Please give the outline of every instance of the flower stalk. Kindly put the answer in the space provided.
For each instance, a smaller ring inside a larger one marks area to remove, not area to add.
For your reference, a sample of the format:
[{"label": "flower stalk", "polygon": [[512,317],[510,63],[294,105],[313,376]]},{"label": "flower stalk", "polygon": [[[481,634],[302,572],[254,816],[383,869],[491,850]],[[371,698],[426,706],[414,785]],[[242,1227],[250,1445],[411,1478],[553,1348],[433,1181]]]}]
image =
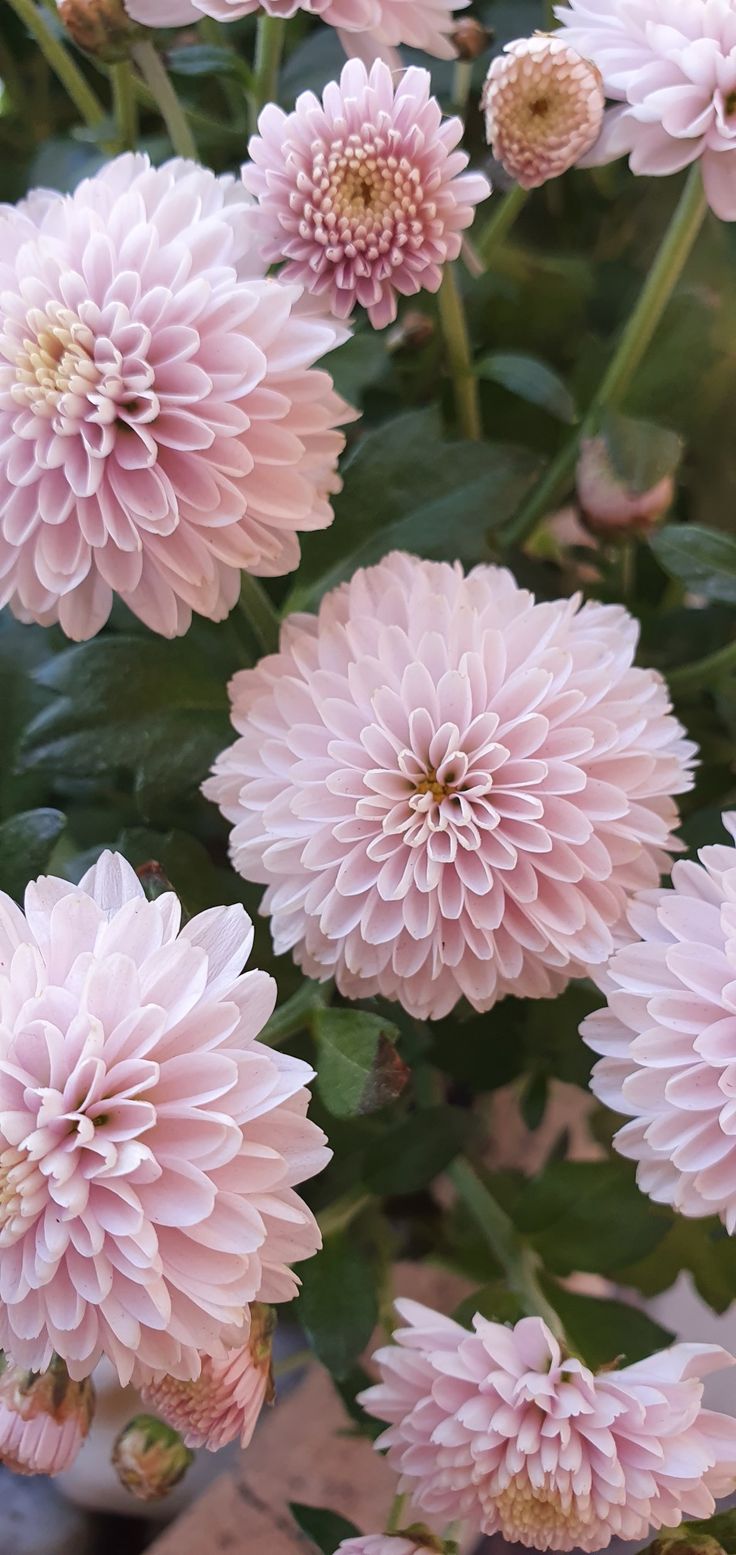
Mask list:
[{"label": "flower stalk", "polygon": [[251,130],[256,131],[259,114],[266,103],[277,100],[279,72],[286,34],[286,22],[281,18],[272,16],[264,12],[259,16],[256,46],[254,88],[251,100]]},{"label": "flower stalk", "polygon": [[242,575],[241,589],[238,608],[257,642],[260,654],[274,652],[278,646],[280,627],[280,618],[260,580],[244,571]]},{"label": "flower stalk", "polygon": [[702,688],[709,689],[719,680],[731,672],[736,672],[736,639],[715,652],[695,662],[667,672],[667,680],[670,688],[676,695],[689,693]]},{"label": "flower stalk", "polygon": [[112,64],[111,74],[118,146],[121,151],[136,149],[138,134],[138,110],[133,73],[128,60]]},{"label": "flower stalk", "polygon": [[41,52],[86,124],[92,129],[99,129],[105,122],[107,115],[101,102],[61,40],[55,33],[47,18],[32,0],[9,0],[13,10],[36,42]]},{"label": "flower stalk", "polygon": [[541,1317],[565,1348],[570,1349],[558,1315],[544,1294],[539,1281],[536,1256],[518,1235],[509,1217],[466,1159],[458,1159],[448,1168],[448,1175],[460,1199],[476,1223],[493,1255],[500,1265],[506,1277],[510,1289],[519,1299],[527,1315]]},{"label": "flower stalk", "polygon": [[482,439],[482,426],[477,381],[474,370],[468,328],[455,266],[447,263],[439,295],[439,312],[453,386],[458,430],[465,439],[476,441]]},{"label": "flower stalk", "polygon": [[176,154],[188,160],[198,161],[197,148],[189,122],[164,65],[153,44],[145,40],[132,46],[131,54],[155,100]]},{"label": "flower stalk", "polygon": [[490,267],[514,226],[529,198],[529,192],[517,184],[501,199],[497,197],[492,215],[475,241],[475,248],[486,269]]}]

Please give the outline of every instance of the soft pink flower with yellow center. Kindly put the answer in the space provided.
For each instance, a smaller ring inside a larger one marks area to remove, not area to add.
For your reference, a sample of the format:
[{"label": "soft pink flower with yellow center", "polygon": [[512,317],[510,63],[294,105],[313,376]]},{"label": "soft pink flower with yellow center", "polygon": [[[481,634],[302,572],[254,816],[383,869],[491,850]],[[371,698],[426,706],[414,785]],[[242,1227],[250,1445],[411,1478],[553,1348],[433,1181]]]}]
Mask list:
[{"label": "soft pink flower with yellow center", "polygon": [[230,856],[241,875],[268,885],[264,901],[278,953],[291,951],[311,977],[332,978],[349,999],[384,994],[421,1018],[445,1016],[463,995],[480,1011],[508,993],[545,998],[610,954],[631,891],[657,882],[668,861],[678,817],[673,795],[689,788],[693,748],[671,713],[667,688],[657,672],[633,667],[639,627],[624,609],[573,598],[538,604],[506,570],[482,565],[465,577],[460,567],[395,553],[324,597],[318,616],[294,615],[283,626],[280,651],[231,681],[232,718],[239,737],[218,759],[204,790],[233,824]]},{"label": "soft pink flower with yellow center", "polygon": [[607,96],[618,104],[607,113],[602,135],[587,160],[590,165],[604,163],[628,154],[634,173],[659,176],[672,174],[700,160],[707,197],[714,212],[725,220],[736,220],[736,11],[732,0],[653,0],[571,0],[569,5],[559,5],[555,10],[564,30],[559,35],[600,69]]},{"label": "soft pink flower with yellow center", "polygon": [[539,35],[508,44],[503,54],[496,57],[491,64],[483,94],[487,138],[495,156],[524,189],[532,189],[566,172],[592,147],[600,132],[606,102],[598,69],[565,43],[564,37]]},{"label": "soft pink flower with yellow center", "polygon": [[464,130],[460,119],[444,120],[427,71],[410,69],[396,82],[385,62],[376,61],[369,74],[361,61],[351,60],[344,68],[339,82],[327,85],[321,103],[310,91],[302,95],[291,115],[270,103],[258,118],[259,135],[250,140],[250,161],[242,170],[247,189],[258,198],[262,250],[270,261],[287,260],[281,275],[323,298],[338,317],[347,318],[357,304],[367,309],[371,322],[380,329],[396,318],[398,297],[439,290],[444,265],[460,254],[463,231],[472,224],[475,205],[491,192],[484,176],[465,172],[468,156],[457,148]]},{"label": "soft pink flower with yellow center", "polygon": [[57,1475],[71,1466],[89,1432],[94,1412],[94,1391],[90,1379],[72,1382],[63,1363],[56,1356],[47,1370],[39,1375],[17,1366],[8,1358],[2,1360],[0,1374],[0,1461],[16,1473],[27,1475]]},{"label": "soft pink flower with yellow center", "polygon": [[[736,847],[720,844],[701,848],[698,861],[679,861],[672,871],[672,887],[643,894],[629,907],[628,918],[634,940],[618,951],[597,979],[607,997],[608,1007],[587,1018],[580,1031],[587,1042],[602,1058],[593,1071],[593,1091],[607,1106],[632,1118],[615,1137],[616,1149],[638,1163],[638,1185],[656,1201],[671,1204],[681,1213],[696,1217],[718,1213],[731,1234],[736,1233]],[[736,814],[723,817],[727,827],[736,837]]]},{"label": "soft pink flower with yellow center", "polygon": [[683,1518],[711,1516],[716,1498],[736,1489],[736,1420],[702,1408],[703,1376],[735,1361],[718,1346],[679,1344],[632,1366],[594,1374],[577,1358],[565,1356],[541,1318],[525,1318],[510,1328],[476,1315],[472,1334],[451,1320],[413,1302],[402,1301],[397,1308],[407,1324],[375,1358],[382,1380],[361,1396],[368,1412],[391,1425],[378,1441],[417,1507],[440,1520],[465,1519],[481,1532],[541,1550],[602,1550],[613,1537],[641,1540],[653,1529],[678,1526]]},{"label": "soft pink flower with yellow center", "polygon": [[2,894],[0,904],[0,1343],[19,1364],[42,1371],[57,1352],[77,1380],[87,1376],[103,1353],[110,1358],[122,1382],[165,1372],[186,1380],[198,1377],[202,1353],[221,1358],[248,1335],[250,1301],[289,1301],[298,1288],[289,1264],[312,1255],[321,1244],[317,1223],[294,1189],[329,1160],[321,1131],[306,1118],[310,1067],[255,1040],[275,1004],[274,980],[261,971],[240,972],[252,946],[253,927],[241,906],[211,908],[180,927],[181,904],[171,891],[149,902],[129,865],[118,855],[105,854],[78,885],[44,876],[26,889],[25,914]]},{"label": "soft pink flower with yellow center", "polygon": [[275,1320],[271,1309],[255,1303],[251,1308],[249,1337],[246,1343],[218,1360],[203,1356],[200,1374],[196,1381],[186,1382],[164,1375],[144,1385],[141,1390],[144,1403],[161,1415],[181,1436],[189,1448],[206,1448],[214,1452],[238,1438],[242,1448],[249,1446],[264,1403],[274,1401],[274,1387],[271,1362],[271,1343]]},{"label": "soft pink flower with yellow center", "polygon": [[263,10],[271,16],[288,19],[301,10],[338,30],[347,53],[357,53],[368,61],[378,57],[393,59],[393,51],[399,44],[422,50],[436,57],[450,59],[456,52],[452,39],[455,14],[466,7],[470,0],[125,0],[130,17],[146,25],[161,27],[196,23],[204,14],[226,23]]},{"label": "soft pink flower with yellow center", "polygon": [[115,593],[154,630],[171,637],[187,630],[193,611],[219,621],[238,599],[242,570],[269,577],[292,570],[299,561],[298,531],[326,527],[334,517],[328,496],[340,487],[335,467],[345,439],[336,427],[352,415],[316,362],[343,338],[334,322],[302,304],[301,290],[270,278],[257,248],[252,203],[236,182],[179,159],[154,170],[144,155],[114,159],[68,196],[37,191],[16,208],[0,206],[0,597],[23,621],[58,622],[73,639],[89,638],[106,622]]}]

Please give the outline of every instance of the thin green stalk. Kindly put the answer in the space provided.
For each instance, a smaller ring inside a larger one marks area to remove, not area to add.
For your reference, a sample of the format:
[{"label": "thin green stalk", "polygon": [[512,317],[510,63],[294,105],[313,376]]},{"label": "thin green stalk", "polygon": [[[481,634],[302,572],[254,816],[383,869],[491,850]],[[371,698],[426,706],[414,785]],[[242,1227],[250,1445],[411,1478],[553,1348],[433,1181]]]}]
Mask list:
[{"label": "thin green stalk", "polygon": [[453,75],[453,89],[452,94],[453,108],[456,113],[465,119],[473,78],[473,61],[459,59],[455,65]]},{"label": "thin green stalk", "polygon": [[650,273],[584,421],[576,430],[504,533],[505,543],[520,543],[533,531],[537,524],[565,494],[576,466],[581,441],[595,431],[605,410],[620,404],[652,340],[700,232],[707,207],[700,169],[697,162],[691,171]]},{"label": "thin green stalk", "polygon": [[398,1493],[394,1498],[389,1515],[387,1523],[386,1532],[390,1535],[395,1534],[400,1528],[407,1497],[405,1493]]},{"label": "thin green stalk", "polygon": [[676,694],[685,693],[702,688],[710,689],[714,683],[730,672],[736,670],[736,640],[700,660],[667,673],[667,680],[670,687]]},{"label": "thin green stalk", "polygon": [[286,22],[281,18],[272,16],[264,12],[260,17],[258,23],[255,64],[255,83],[251,103],[251,126],[253,133],[257,128],[257,121],[261,110],[268,102],[277,100],[279,72],[286,34]]},{"label": "thin green stalk", "polygon": [[[224,27],[213,18],[203,16],[199,23],[199,30],[202,37],[213,47],[232,52],[230,41],[226,34]],[[242,117],[244,98],[242,88],[231,75],[224,73],[219,80],[230,112],[235,117]]]},{"label": "thin green stalk", "polygon": [[324,1239],[348,1228],[363,1210],[373,1202],[372,1195],[359,1189],[353,1189],[329,1206],[317,1217],[320,1230]]},{"label": "thin green stalk", "polygon": [[104,107],[61,40],[56,35],[46,16],[39,10],[33,0],[8,0],[12,7],[35,41],[50,67],[58,78],[83,119],[90,128],[96,128],[103,124],[107,116]]},{"label": "thin green stalk", "polygon": [[261,582],[249,573],[243,572],[238,606],[256,640],[262,653],[272,653],[278,646],[280,627],[280,620],[278,614]]},{"label": "thin green stalk", "polygon": [[503,198],[496,198],[492,203],[492,214],[480,233],[474,237],[475,249],[487,269],[504,243],[529,198],[529,192],[516,184]]},{"label": "thin green stalk", "polygon": [[540,1316],[556,1336],[565,1344],[565,1337],[559,1317],[545,1296],[538,1279],[538,1260],[532,1249],[520,1238],[509,1217],[483,1183],[467,1160],[459,1159],[448,1168],[448,1175],[464,1205],[472,1216],[494,1256],[504,1271],[511,1291],[516,1294],[528,1315]]},{"label": "thin green stalk", "polygon": [[138,113],[134,79],[129,61],[121,61],[111,66],[111,75],[118,146],[121,151],[135,149],[138,136]]},{"label": "thin green stalk", "polygon": [[167,130],[173,149],[177,155],[187,159],[198,160],[197,147],[184,108],[180,102],[166,69],[153,44],[147,40],[133,44],[131,54],[154,98]]},{"label": "thin green stalk", "polygon": [[260,1040],[272,1047],[280,1047],[291,1037],[302,1031],[310,1022],[311,1018],[317,1010],[323,1008],[328,1002],[332,985],[305,981],[297,991],[276,1010],[261,1033]]},{"label": "thin green stalk", "polygon": [[482,426],[477,381],[474,370],[468,328],[455,266],[446,264],[439,294],[439,313],[453,386],[458,430],[464,438],[476,441],[482,438]]}]

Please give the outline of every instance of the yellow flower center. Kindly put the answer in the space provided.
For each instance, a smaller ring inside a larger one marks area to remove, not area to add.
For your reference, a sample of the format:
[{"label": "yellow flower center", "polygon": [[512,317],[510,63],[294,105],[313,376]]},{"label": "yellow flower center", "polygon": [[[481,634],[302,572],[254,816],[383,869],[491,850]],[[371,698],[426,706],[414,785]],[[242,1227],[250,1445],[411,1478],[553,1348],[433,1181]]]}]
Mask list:
[{"label": "yellow flower center", "polygon": [[543,1549],[553,1542],[555,1534],[563,1530],[569,1539],[571,1548],[584,1537],[589,1527],[591,1507],[573,1497],[564,1497],[555,1485],[533,1486],[526,1476],[513,1480],[500,1494],[488,1495],[486,1499],[489,1511],[494,1511],[500,1522],[503,1536],[511,1542],[519,1542]]},{"label": "yellow flower center", "polygon": [[16,360],[16,381],[14,399],[38,410],[57,408],[63,396],[70,394],[85,397],[98,380],[99,374],[92,356],[94,341],[91,333],[69,309],[59,308],[52,313],[34,309],[29,313],[27,321],[29,333]]}]

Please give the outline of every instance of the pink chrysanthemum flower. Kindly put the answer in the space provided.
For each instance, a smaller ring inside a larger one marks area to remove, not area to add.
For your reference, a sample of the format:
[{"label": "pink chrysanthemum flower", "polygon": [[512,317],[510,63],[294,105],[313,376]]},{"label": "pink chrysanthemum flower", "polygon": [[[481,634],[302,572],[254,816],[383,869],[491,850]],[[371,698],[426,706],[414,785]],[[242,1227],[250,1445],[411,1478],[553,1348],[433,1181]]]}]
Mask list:
[{"label": "pink chrysanthemum flower", "polygon": [[336,325],[300,307],[300,289],[268,278],[257,250],[252,204],[237,183],[180,160],[154,170],[146,157],[128,155],[111,162],[69,196],[37,191],[18,207],[0,207],[0,598],[22,619],[59,624],[75,640],[92,636],[107,620],[114,592],[150,627],[170,637],[186,630],[193,612],[222,619],[238,598],[241,568],[263,576],[287,572],[299,563],[298,530],[326,527],[333,517],[327,494],[338,489],[336,462],[344,440],[335,427],[351,415],[315,362],[339,341]]},{"label": "pink chrysanthemum flower", "polygon": [[56,1356],[48,1369],[40,1375],[17,1366],[7,1358],[0,1358],[0,1462],[15,1472],[26,1475],[57,1475],[71,1466],[89,1432],[94,1412],[94,1391],[90,1379],[72,1382],[63,1363]]},{"label": "pink chrysanthemum flower", "polygon": [[463,995],[480,1011],[504,995],[550,996],[590,964],[606,961],[630,891],[657,883],[674,843],[677,809],[672,796],[688,788],[694,749],[671,714],[667,688],[657,672],[632,667],[639,627],[623,608],[572,599],[539,604],[503,569],[482,565],[465,577],[461,568],[394,553],[326,596],[317,617],[296,615],[285,623],[279,652],[231,681],[232,717],[240,738],[220,756],[204,789],[233,824],[230,854],[239,873],[268,886],[264,901],[278,952],[291,951],[311,977],[334,977],[347,998],[383,993],[422,1018],[444,1016]]},{"label": "pink chrysanthemum flower", "polygon": [[440,1543],[426,1544],[423,1539],[410,1536],[385,1534],[362,1536],[342,1542],[335,1555],[435,1555],[444,1548]]},{"label": "pink chrysanthemum flower", "polygon": [[422,50],[436,57],[450,59],[457,53],[452,40],[455,14],[466,7],[470,0],[124,0],[130,16],[145,25],[161,27],[196,23],[204,14],[225,23],[262,10],[275,17],[289,18],[301,10],[336,28],[348,53],[356,52],[369,61],[402,45]]},{"label": "pink chrysanthemum flower", "polygon": [[[593,1090],[606,1105],[632,1118],[614,1138],[617,1150],[638,1162],[638,1185],[656,1201],[674,1205],[682,1214],[697,1217],[718,1213],[731,1234],[736,1232],[736,850],[732,844],[703,847],[698,861],[680,861],[673,867],[672,888],[643,893],[629,908],[628,919],[636,941],[618,950],[597,980],[607,997],[608,1007],[589,1017],[580,1029],[587,1043],[604,1058],[593,1069]],[[723,817],[727,828],[736,836],[736,814]]]},{"label": "pink chrysanthemum flower", "polygon": [[0,894],[0,1343],[21,1364],[41,1371],[56,1350],[78,1380],[106,1353],[123,1381],[165,1371],[185,1380],[199,1375],[200,1353],[221,1357],[247,1334],[250,1301],[284,1301],[296,1294],[297,1282],[288,1265],[315,1252],[320,1244],[318,1225],[294,1188],[325,1165],[324,1135],[307,1118],[309,1067],[254,1040],[274,1007],[275,984],[260,970],[239,975],[252,945],[252,925],[241,906],[212,908],[179,929],[181,906],[172,892],[148,902],[135,875],[122,857],[106,853],[78,885],[44,876],[26,889],[25,914]]},{"label": "pink chrysanthemum flower", "polygon": [[408,1326],[394,1335],[396,1342],[375,1356],[383,1380],[361,1396],[367,1411],[391,1426],[377,1441],[419,1508],[445,1519],[465,1518],[485,1534],[501,1533],[506,1540],[540,1550],[602,1550],[614,1536],[641,1540],[653,1529],[678,1526],[684,1517],[710,1517],[715,1498],[736,1488],[736,1420],[702,1408],[703,1376],[735,1361],[715,1345],[679,1344],[637,1364],[595,1375],[577,1358],[565,1356],[541,1318],[524,1318],[512,1328],[475,1316],[473,1333],[413,1301],[397,1305]]},{"label": "pink chrysanthemum flower", "polygon": [[628,154],[633,172],[646,175],[669,175],[700,159],[707,196],[714,213],[726,220],[736,220],[736,11],[731,0],[629,0],[573,0],[556,8],[568,42],[601,70],[607,96],[620,104],[608,113],[601,138],[587,160],[596,165]]},{"label": "pink chrysanthemum flower", "polygon": [[396,83],[386,63],[377,60],[369,74],[361,60],[351,60],[344,68],[339,82],[327,85],[321,104],[311,91],[300,96],[294,112],[287,115],[275,104],[266,105],[258,121],[259,135],[250,140],[251,162],[243,168],[243,181],[258,200],[263,252],[270,261],[287,260],[282,275],[327,300],[334,314],[345,319],[358,303],[367,309],[371,322],[380,329],[396,318],[398,297],[439,289],[444,264],[459,255],[463,232],[472,222],[475,205],[491,192],[484,176],[464,172],[469,158],[457,148],[464,130],[460,119],[444,120],[427,71],[410,68]]},{"label": "pink chrysanthemum flower", "polygon": [[504,52],[492,61],[483,92],[487,137],[495,156],[524,189],[533,189],[566,172],[589,150],[599,136],[606,101],[598,68],[582,57],[560,37],[540,35],[508,44]]},{"label": "pink chrysanthemum flower", "polygon": [[214,1452],[238,1438],[243,1449],[249,1445],[264,1404],[273,1401],[274,1389],[271,1361],[272,1336],[274,1325],[272,1309],[257,1303],[251,1307],[248,1342],[219,1359],[203,1356],[200,1376],[194,1381],[186,1382],[164,1375],[144,1385],[141,1391],[144,1403],[159,1414],[179,1433],[189,1448],[205,1448]]}]

